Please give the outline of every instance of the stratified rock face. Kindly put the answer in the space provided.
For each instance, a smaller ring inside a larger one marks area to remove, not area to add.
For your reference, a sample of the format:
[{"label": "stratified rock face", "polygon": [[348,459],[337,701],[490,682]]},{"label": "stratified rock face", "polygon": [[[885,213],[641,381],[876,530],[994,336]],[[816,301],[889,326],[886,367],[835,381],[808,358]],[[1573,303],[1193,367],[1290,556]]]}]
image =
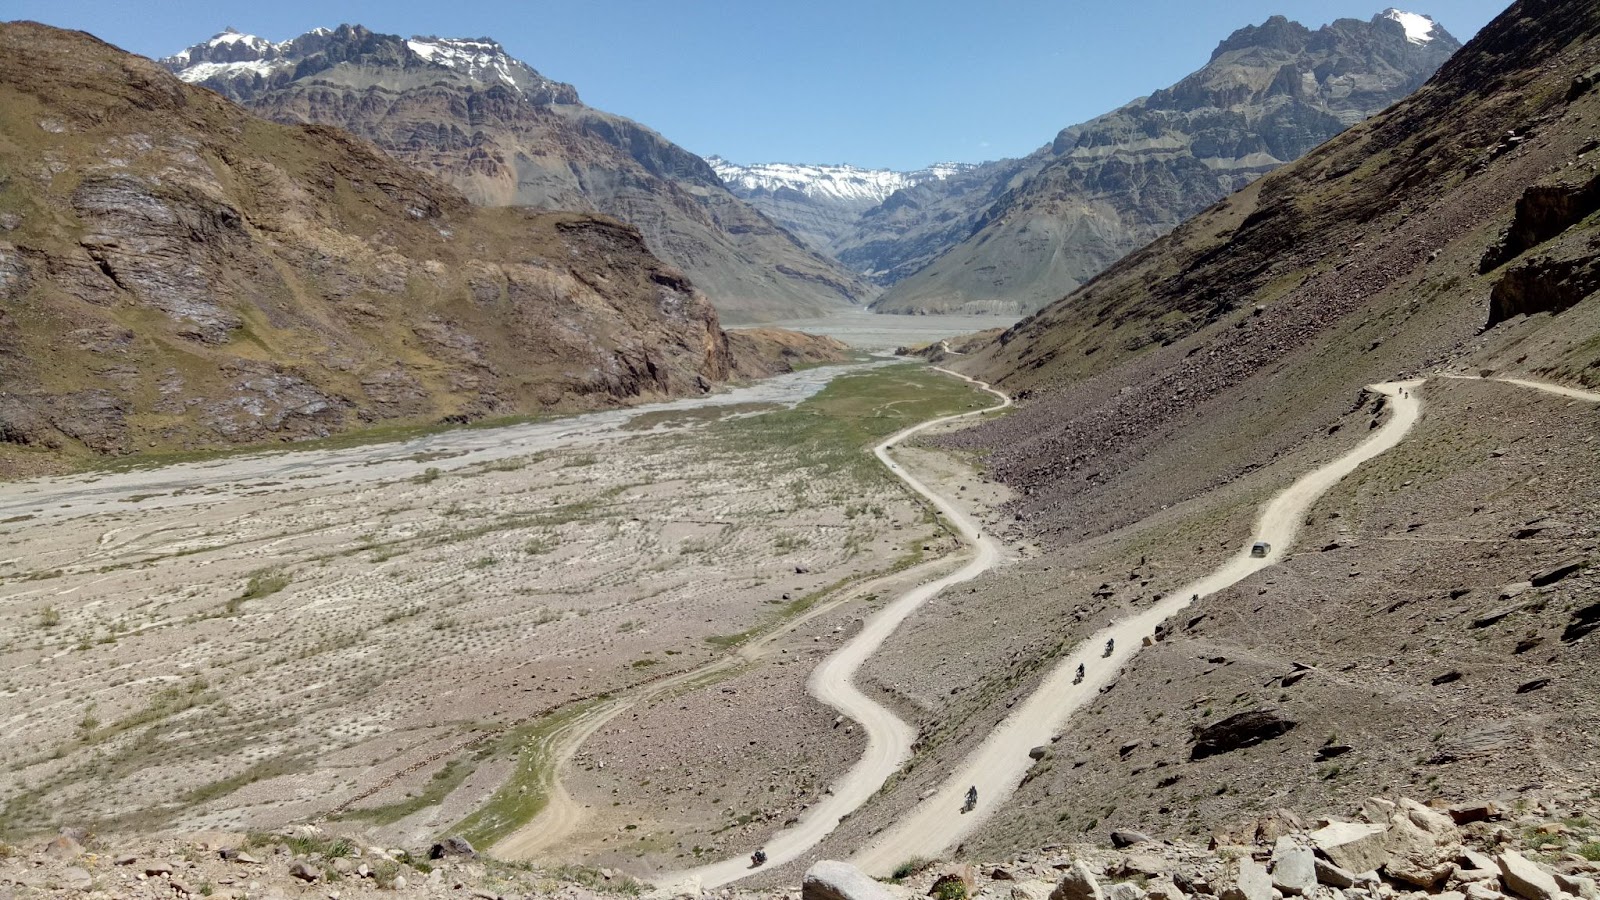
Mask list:
[{"label": "stratified rock face", "polygon": [[[890,200],[903,209],[868,213],[854,242],[840,250],[842,260],[872,272],[896,270],[896,283],[873,307],[885,312],[1031,312],[1068,293],[1126,254],[1146,244],[1212,204],[1413,92],[1461,46],[1443,28],[1422,17],[1389,11],[1366,22],[1344,18],[1314,31],[1280,16],[1234,33],[1217,48],[1208,64],[1179,83],[1084,124],[1064,129],[1051,144],[1024,160],[988,165],[965,183],[942,182]],[[923,251],[949,237],[939,256],[912,274],[904,271],[906,258],[872,252],[886,233]]]},{"label": "stratified rock face", "polygon": [[730,193],[706,162],[635,122],[584,106],[571,86],[549,80],[489,39],[403,38],[345,24],[334,30],[320,29],[281,43],[226,32],[160,62],[184,80],[209,87],[277,122],[335,125],[365,137],[393,156],[450,182],[477,204],[602,212],[638,227],[654,252],[684,270],[729,319],[751,321],[798,317],[869,301],[875,291],[829,258],[823,257]]},{"label": "stratified rock face", "polygon": [[551,406],[602,408],[644,398],[698,393],[729,374],[734,360],[714,310],[683,275],[649,254],[638,231],[601,215],[476,209],[459,193],[333,128],[277,126],[86,35],[25,23],[0,26],[0,315],[0,472],[15,472],[68,453],[200,448],[311,437],[382,421],[421,423],[536,411]]}]

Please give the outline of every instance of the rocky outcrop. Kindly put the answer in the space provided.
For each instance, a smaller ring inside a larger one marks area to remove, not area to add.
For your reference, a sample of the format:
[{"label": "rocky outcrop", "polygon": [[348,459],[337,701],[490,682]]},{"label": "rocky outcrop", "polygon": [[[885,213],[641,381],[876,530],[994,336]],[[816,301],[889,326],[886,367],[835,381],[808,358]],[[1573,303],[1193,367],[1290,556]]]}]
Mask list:
[{"label": "rocky outcrop", "polygon": [[1196,760],[1253,746],[1286,733],[1297,724],[1275,708],[1259,708],[1238,713],[1197,729],[1195,735],[1195,743],[1189,758]]},{"label": "rocky outcrop", "polygon": [[161,62],[186,80],[209,87],[276,122],[335,125],[367,138],[391,155],[451,183],[476,204],[600,212],[637,226],[652,251],[682,269],[729,320],[762,321],[802,317],[869,301],[876,291],[731,194],[706,162],[636,122],[582,105],[573,87],[549,80],[489,39],[401,38],[348,25],[320,30],[280,43],[220,35]]},{"label": "rocky outcrop", "polygon": [[744,378],[762,377],[792,371],[796,368],[845,361],[851,352],[848,346],[834,338],[772,328],[730,329],[727,333],[733,375]]},{"label": "rocky outcrop", "polygon": [[1538,258],[1514,266],[1495,284],[1490,294],[1487,328],[1514,317],[1542,313],[1559,313],[1570,308],[1600,290],[1600,246],[1596,246],[1591,254],[1580,258],[1558,260]]},{"label": "rocky outcrop", "polygon": [[[1280,16],[1241,30],[1222,42],[1205,66],[1182,81],[1096,119],[1062,130],[1052,143],[1023,160],[991,164],[962,180],[954,179],[897,196],[862,221],[862,233],[840,258],[860,267],[860,253],[882,238],[916,244],[948,239],[937,255],[913,272],[903,272],[873,308],[887,312],[1031,312],[1060,297],[1200,211],[1415,91],[1460,45],[1435,23],[1425,38],[1409,35],[1393,16],[1380,15],[1367,22],[1343,18],[1314,31]],[[927,226],[907,225],[906,208],[937,210]]]},{"label": "rocky outcrop", "polygon": [[[209,91],[184,84],[158,66],[83,36],[27,23],[0,27],[0,98],[30,132],[28,150],[2,150],[8,195],[26,215],[8,215],[0,255],[0,473],[20,473],[79,455],[194,449],[318,437],[379,423],[429,424],[562,408],[597,408],[702,392],[735,374],[736,358],[709,302],[686,277],[651,254],[640,231],[599,214],[474,209],[459,193],[337,129],[267,124]],[[834,351],[807,338],[741,342],[741,375],[763,374]]]}]

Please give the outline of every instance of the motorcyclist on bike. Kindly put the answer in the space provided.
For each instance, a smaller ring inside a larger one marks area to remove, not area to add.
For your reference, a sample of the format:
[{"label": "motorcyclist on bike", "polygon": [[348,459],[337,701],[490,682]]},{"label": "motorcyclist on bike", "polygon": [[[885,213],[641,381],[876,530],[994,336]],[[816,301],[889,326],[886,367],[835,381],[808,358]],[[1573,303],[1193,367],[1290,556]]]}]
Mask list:
[{"label": "motorcyclist on bike", "polygon": [[751,855],[752,867],[758,867],[767,862],[768,857],[765,851],[759,849]]},{"label": "motorcyclist on bike", "polygon": [[1108,657],[1112,654],[1114,646],[1114,638],[1112,638],[1107,640],[1105,647],[1104,656]]},{"label": "motorcyclist on bike", "polygon": [[1079,683],[1085,678],[1085,666],[1081,662],[1077,667],[1075,680],[1074,683]]},{"label": "motorcyclist on bike", "polygon": [[977,788],[973,784],[969,789],[966,795],[965,804],[963,808],[963,812],[971,811],[975,808],[977,800]]}]

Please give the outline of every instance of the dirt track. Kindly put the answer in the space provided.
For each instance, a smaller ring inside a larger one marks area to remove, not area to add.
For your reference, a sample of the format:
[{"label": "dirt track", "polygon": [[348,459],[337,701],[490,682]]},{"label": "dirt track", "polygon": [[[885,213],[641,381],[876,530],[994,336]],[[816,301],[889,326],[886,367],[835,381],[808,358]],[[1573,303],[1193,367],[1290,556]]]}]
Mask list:
[{"label": "dirt track", "polygon": [[[834,830],[842,817],[861,807],[908,758],[916,732],[892,711],[860,692],[851,681],[856,672],[908,616],[945,588],[976,578],[1001,561],[1001,548],[970,517],[895,462],[889,450],[906,439],[927,429],[1010,406],[1011,398],[981,382],[959,375],[1001,398],[998,406],[936,419],[900,431],[874,447],[875,456],[914,491],[929,500],[975,552],[971,561],[955,572],[912,589],[868,619],[862,631],[814,670],[807,684],[813,696],[861,724],[869,739],[865,754],[845,775],[833,784],[827,799],[808,810],[797,825],[776,835],[764,848],[773,867],[798,858]],[[755,872],[746,858],[739,857],[685,872],[667,874],[656,879],[659,885],[713,888],[744,878]]]},{"label": "dirt track", "polygon": [[[1421,403],[1414,390],[1423,380],[1376,385],[1372,388],[1388,396],[1393,413],[1383,427],[1343,457],[1304,476],[1275,498],[1261,514],[1253,540],[1265,540],[1274,546],[1265,558],[1251,558],[1248,546],[1213,573],[1171,592],[1170,600],[1093,635],[1060,662],[1037,691],[1023,703],[911,815],[898,822],[852,860],[871,875],[889,875],[897,865],[915,857],[932,858],[972,833],[1009,798],[1033,763],[1027,751],[1050,741],[1075,711],[1089,703],[1139,649],[1144,638],[1153,633],[1155,626],[1190,604],[1197,597],[1223,589],[1276,562],[1291,545],[1305,514],[1317,498],[1363,463],[1398,445],[1421,415]],[[1542,382],[1504,378],[1506,383],[1586,401],[1600,401],[1598,394]],[[968,787],[978,786],[980,802],[972,814],[959,814]],[[1071,681],[1080,662],[1087,670],[1083,683],[1075,685]],[[1114,638],[1117,649],[1107,658],[1101,658],[1101,647]]]}]

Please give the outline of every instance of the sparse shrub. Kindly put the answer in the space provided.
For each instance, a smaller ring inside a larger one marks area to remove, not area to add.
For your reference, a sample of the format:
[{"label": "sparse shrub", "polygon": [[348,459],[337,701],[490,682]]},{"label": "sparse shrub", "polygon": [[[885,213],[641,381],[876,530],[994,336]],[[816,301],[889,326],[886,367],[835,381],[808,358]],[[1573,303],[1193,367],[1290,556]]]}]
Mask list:
[{"label": "sparse shrub", "polygon": [[966,900],[968,895],[965,883],[954,877],[936,884],[932,896],[937,900]]},{"label": "sparse shrub", "polygon": [[439,479],[442,475],[441,470],[436,467],[429,467],[423,472],[412,477],[411,481],[416,484],[429,484]]},{"label": "sparse shrub", "polygon": [[891,874],[891,881],[901,881],[924,870],[931,864],[931,860],[921,857],[914,857],[898,865]]},{"label": "sparse shrub", "polygon": [[47,606],[40,611],[39,620],[40,627],[48,629],[58,627],[61,622],[61,617],[59,612],[52,606]]},{"label": "sparse shrub", "polygon": [[1600,841],[1591,841],[1577,848],[1576,852],[1587,860],[1594,862],[1600,862]]}]

